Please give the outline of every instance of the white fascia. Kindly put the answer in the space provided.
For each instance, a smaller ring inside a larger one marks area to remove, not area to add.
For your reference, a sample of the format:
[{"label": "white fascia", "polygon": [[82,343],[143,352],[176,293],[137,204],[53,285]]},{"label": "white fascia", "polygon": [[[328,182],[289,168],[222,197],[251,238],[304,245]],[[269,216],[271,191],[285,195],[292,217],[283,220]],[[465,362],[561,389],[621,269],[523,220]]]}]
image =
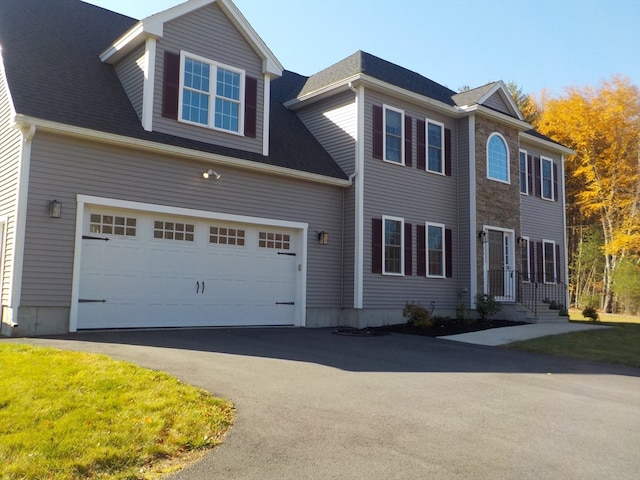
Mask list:
[{"label": "white fascia", "polygon": [[460,107],[463,111],[469,114],[476,113],[510,125],[521,131],[529,130],[533,127],[528,123],[503,113],[486,107],[482,105],[473,104],[475,105]]},{"label": "white fascia", "polygon": [[20,304],[23,272],[24,250],[26,227],[27,205],[32,141],[36,131],[36,127],[32,125],[26,126],[20,128],[22,133],[18,171],[18,178],[14,224],[14,239],[11,278],[9,282],[9,307],[17,308]]},{"label": "white fascia", "polygon": [[152,131],[154,93],[156,50],[157,42],[155,37],[148,37],[145,43],[144,66],[143,102],[142,109],[142,126],[147,131]]},{"label": "white fascia", "polygon": [[453,116],[457,118],[466,115],[466,112],[458,107],[452,106],[431,98],[396,86],[369,76],[365,74],[359,73],[301,96],[288,101],[284,103],[285,107],[295,110],[305,104],[315,102],[344,90],[355,84],[364,86],[416,103],[429,106],[430,108],[446,115]]},{"label": "white fascia", "polygon": [[13,120],[16,125],[31,125],[36,126],[43,131],[48,131],[77,138],[153,152],[166,155],[171,155],[188,158],[218,165],[224,165],[244,169],[248,169],[255,172],[278,175],[323,184],[345,187],[351,186],[351,181],[347,179],[341,179],[253,161],[247,160],[160,143],[68,125],[18,114]]},{"label": "white fascia", "polygon": [[477,207],[476,188],[476,167],[475,144],[475,114],[471,113],[468,118],[469,126],[469,191],[469,213],[470,217],[469,234],[470,289],[469,290],[469,304],[475,309],[474,299],[477,293],[477,245],[476,224],[477,220],[476,211]]}]

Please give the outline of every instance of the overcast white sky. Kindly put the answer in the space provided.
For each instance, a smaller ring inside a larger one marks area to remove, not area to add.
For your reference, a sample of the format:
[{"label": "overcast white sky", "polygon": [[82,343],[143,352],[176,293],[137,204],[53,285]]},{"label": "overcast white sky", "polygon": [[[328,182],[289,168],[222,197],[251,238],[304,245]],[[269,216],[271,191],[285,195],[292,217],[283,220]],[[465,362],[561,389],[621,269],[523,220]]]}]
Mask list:
[{"label": "overcast white sky", "polygon": [[[415,71],[454,90],[465,85],[476,87],[495,80],[514,81],[526,92],[536,95],[545,88],[553,95],[561,95],[568,86],[596,85],[618,73],[640,85],[640,0],[235,0],[236,5],[286,69],[305,75],[316,73],[358,50],[362,50]],[[139,19],[179,4],[184,0],[86,0],[93,4]]]}]

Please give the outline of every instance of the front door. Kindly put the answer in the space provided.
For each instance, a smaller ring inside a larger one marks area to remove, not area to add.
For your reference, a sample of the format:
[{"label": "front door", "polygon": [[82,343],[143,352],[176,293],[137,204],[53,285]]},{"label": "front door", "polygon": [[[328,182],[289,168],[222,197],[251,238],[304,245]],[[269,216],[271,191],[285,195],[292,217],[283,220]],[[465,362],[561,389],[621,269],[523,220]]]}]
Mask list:
[{"label": "front door", "polygon": [[487,276],[487,293],[499,300],[514,300],[514,282],[512,240],[513,235],[510,232],[488,229]]}]

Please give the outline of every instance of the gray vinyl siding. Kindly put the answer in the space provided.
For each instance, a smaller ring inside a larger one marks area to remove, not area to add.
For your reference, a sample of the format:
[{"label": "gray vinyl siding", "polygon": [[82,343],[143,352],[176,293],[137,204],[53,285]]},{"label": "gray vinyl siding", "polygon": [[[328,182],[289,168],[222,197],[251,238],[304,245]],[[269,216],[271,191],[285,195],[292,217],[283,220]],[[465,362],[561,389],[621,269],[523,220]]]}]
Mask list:
[{"label": "gray vinyl siding", "polygon": [[[156,67],[154,87],[154,101],[153,130],[195,140],[262,154],[264,95],[264,82],[262,74],[262,61],[224,14],[217,4],[211,4],[165,24],[163,37],[157,41]],[[258,81],[256,139],[188,124],[162,117],[162,105],[164,62],[164,54],[166,50],[177,53],[182,50],[232,67],[245,70],[247,76],[256,77]]]},{"label": "gray vinyl siding", "polygon": [[[558,200],[553,202],[535,196],[535,191],[527,195],[521,195],[521,227],[522,235],[528,237],[531,242],[540,242],[544,240],[552,240],[561,246],[561,265],[564,266],[564,253],[565,231],[563,223],[564,193],[564,178],[560,156],[533,144],[521,143],[521,149],[534,156],[543,156],[552,160],[557,167],[558,177]],[[563,270],[563,278],[566,284],[567,274]]]},{"label": "gray vinyl siding", "polygon": [[[6,216],[7,220],[5,237],[0,240],[0,261],[5,260],[0,267],[1,279],[0,304],[9,305],[9,283],[13,270],[13,250],[15,242],[15,222],[18,190],[21,137],[20,131],[10,126],[9,118],[11,114],[11,104],[5,79],[0,69],[0,217]],[[3,259],[1,246],[4,241],[4,257]]]},{"label": "gray vinyl siding", "polygon": [[144,45],[142,45],[124,58],[115,66],[115,70],[131,103],[140,119],[142,119],[143,97],[145,59],[144,57],[145,49]]},{"label": "gray vinyl siding", "polygon": [[342,308],[352,308],[354,304],[354,272],[355,250],[355,187],[354,186],[344,191],[343,237],[343,252],[342,256],[343,260],[343,272],[342,277],[343,279]]},{"label": "gray vinyl siding", "polygon": [[496,92],[483,102],[483,105],[508,115],[512,115],[511,111],[508,107],[499,93]]},{"label": "gray vinyl siding", "polygon": [[338,95],[328,100],[319,102],[296,112],[306,126],[348,176],[354,172],[355,158],[355,141],[357,134],[357,117],[356,106],[353,93],[349,91]]},{"label": "gray vinyl siding", "polygon": [[[193,209],[308,223],[308,269],[307,307],[338,307],[340,299],[341,269],[342,188],[301,181],[279,176],[262,174],[220,165],[214,166],[223,176],[218,182],[204,180],[200,173],[210,165],[191,161],[184,157],[178,158],[134,150],[111,145],[91,143],[71,138],[63,138],[39,132],[34,138],[31,167],[22,297],[22,306],[68,306],[70,302],[76,214],[76,195],[80,194]],[[62,203],[62,219],[49,219],[47,211],[48,202],[55,198]],[[316,234],[323,230],[331,233],[329,245],[320,245]]]},{"label": "gray vinyl siding", "polygon": [[[416,225],[428,222],[440,223],[451,229],[454,253],[459,239],[459,231],[457,227],[458,203],[456,191],[457,177],[453,166],[452,176],[445,176],[427,172],[416,167],[417,140],[416,131],[416,119],[428,118],[442,123],[452,131],[452,156],[454,164],[457,157],[455,121],[440,114],[389,98],[382,97],[368,90],[365,95],[365,117],[364,132],[365,160],[364,179],[365,185],[364,208],[364,291],[363,304],[364,308],[400,308],[412,300],[429,306],[434,300],[437,308],[455,308],[457,301],[457,280],[455,275],[458,260],[454,254],[454,278],[429,278],[417,275],[417,254]],[[381,218],[382,215],[402,217],[406,223],[412,223],[413,276],[395,276],[372,273],[372,245],[371,230],[372,218]],[[374,104],[379,105],[385,104],[404,110],[405,114],[412,117],[413,140],[412,167],[395,165],[372,157],[372,108]]]}]

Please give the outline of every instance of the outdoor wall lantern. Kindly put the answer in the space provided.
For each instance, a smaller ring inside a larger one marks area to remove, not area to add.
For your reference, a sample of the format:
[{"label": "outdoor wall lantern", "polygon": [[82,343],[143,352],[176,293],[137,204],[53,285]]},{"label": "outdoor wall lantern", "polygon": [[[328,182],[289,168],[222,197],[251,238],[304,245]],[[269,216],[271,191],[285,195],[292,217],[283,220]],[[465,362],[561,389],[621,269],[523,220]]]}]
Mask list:
[{"label": "outdoor wall lantern", "polygon": [[327,245],[329,240],[329,233],[325,231],[322,231],[318,233],[318,239],[321,245]]},{"label": "outdoor wall lantern", "polygon": [[208,179],[212,177],[216,180],[220,179],[221,178],[221,174],[219,174],[215,171],[211,169],[209,169],[209,170],[202,173],[202,177],[206,179]]},{"label": "outdoor wall lantern", "polygon": [[61,216],[61,204],[58,200],[53,200],[49,202],[49,214],[50,218],[60,218]]},{"label": "outdoor wall lantern", "polygon": [[486,231],[482,230],[478,233],[478,236],[483,244],[484,243],[486,242]]},{"label": "outdoor wall lantern", "polygon": [[526,245],[526,239],[523,237],[518,237],[517,242],[518,245],[522,246]]}]

